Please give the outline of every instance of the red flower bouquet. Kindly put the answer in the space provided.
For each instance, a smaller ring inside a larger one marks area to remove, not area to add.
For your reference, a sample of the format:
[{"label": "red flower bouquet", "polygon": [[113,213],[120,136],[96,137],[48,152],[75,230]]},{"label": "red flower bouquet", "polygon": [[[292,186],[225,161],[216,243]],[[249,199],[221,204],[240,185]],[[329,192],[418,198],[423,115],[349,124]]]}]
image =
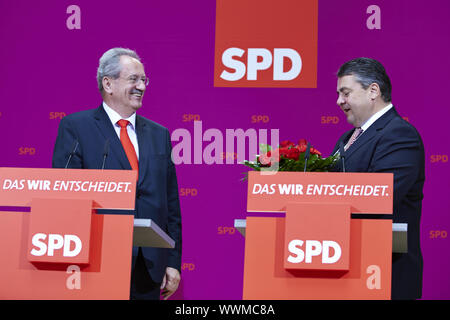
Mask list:
[{"label": "red flower bouquet", "polygon": [[[252,162],[246,160],[243,164],[256,170],[259,171],[263,168],[269,168],[274,167],[279,171],[305,171],[305,155],[307,154],[308,142],[304,139],[300,139],[297,144],[288,140],[282,141],[278,148],[271,150],[270,145],[260,145],[261,155],[257,156],[256,161]],[[327,172],[339,157],[338,155],[325,158],[322,158],[322,153],[310,145],[309,156],[306,163],[306,171],[311,172]],[[272,166],[277,163],[278,163],[278,166]]]}]

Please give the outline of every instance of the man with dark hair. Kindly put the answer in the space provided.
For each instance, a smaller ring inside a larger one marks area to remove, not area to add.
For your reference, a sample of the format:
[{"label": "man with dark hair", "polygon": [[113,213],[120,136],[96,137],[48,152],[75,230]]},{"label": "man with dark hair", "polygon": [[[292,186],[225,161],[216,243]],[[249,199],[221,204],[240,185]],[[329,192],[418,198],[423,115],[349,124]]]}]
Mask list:
[{"label": "man with dark hair", "polygon": [[[101,169],[104,158],[104,146],[108,144],[110,150],[104,165],[104,169],[138,170],[138,178],[136,190],[136,206],[134,212],[129,212],[137,218],[150,218],[175,240],[175,249],[133,247],[130,299],[160,299],[160,289],[166,299],[177,290],[180,279],[181,255],[181,219],[177,180],[174,165],[171,158],[171,141],[168,129],[135,113],[141,107],[148,80],[142,63],[134,51],[122,48],[113,48],[104,53],[100,60],[97,72],[97,82],[103,101],[98,108],[79,112],[66,116],[61,120],[53,156],[53,167],[64,168],[75,140],[80,144],[70,162],[70,168]],[[100,210],[104,213],[116,213],[110,210]]]},{"label": "man with dark hair", "polygon": [[[347,121],[355,127],[341,136],[334,149],[333,154],[339,151],[341,141],[345,146],[345,170],[349,172],[389,172],[394,174],[393,223],[408,223],[408,253],[393,253],[392,270],[392,299],[417,299],[421,297],[422,291],[423,260],[420,245],[420,222],[425,174],[424,166],[425,158],[422,140],[416,129],[399,115],[391,103],[391,82],[382,65],[378,61],[367,58],[358,58],[342,64],[338,72],[337,92],[338,96],[337,103],[347,117]],[[340,160],[333,170],[342,171],[342,163]]]}]

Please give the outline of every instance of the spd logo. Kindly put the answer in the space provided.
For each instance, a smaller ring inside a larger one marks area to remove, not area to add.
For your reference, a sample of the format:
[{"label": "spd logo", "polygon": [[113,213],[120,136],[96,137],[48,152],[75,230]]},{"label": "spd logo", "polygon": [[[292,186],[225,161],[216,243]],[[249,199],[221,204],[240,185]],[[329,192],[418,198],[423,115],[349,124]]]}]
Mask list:
[{"label": "spd logo", "polygon": [[89,264],[91,220],[92,210],[92,201],[82,200],[73,200],[69,206],[64,202],[67,200],[55,199],[50,200],[44,199],[33,199],[30,220],[28,247],[28,259],[30,262],[49,263]]},{"label": "spd logo", "polygon": [[[317,270],[334,270],[345,271],[349,270],[350,219],[350,206],[333,204],[335,205],[324,204],[318,205],[289,203],[287,207],[285,225],[285,257],[284,266],[286,269]],[[302,212],[301,216],[297,212]]]},{"label": "spd logo", "polygon": [[282,87],[315,88],[317,77],[317,36],[318,0],[277,0],[217,0],[216,18],[215,71],[214,79],[216,87]]}]

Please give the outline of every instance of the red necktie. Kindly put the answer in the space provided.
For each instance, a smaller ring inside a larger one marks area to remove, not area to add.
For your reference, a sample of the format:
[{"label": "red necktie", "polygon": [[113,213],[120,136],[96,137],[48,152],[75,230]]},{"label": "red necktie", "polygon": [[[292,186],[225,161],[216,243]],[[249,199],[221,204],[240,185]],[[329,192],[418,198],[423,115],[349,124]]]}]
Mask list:
[{"label": "red necktie", "polygon": [[120,132],[120,140],[124,149],[132,169],[138,171],[138,161],[135,149],[128,135],[127,131],[127,127],[129,123],[129,121],[121,119],[116,123],[121,127]]}]

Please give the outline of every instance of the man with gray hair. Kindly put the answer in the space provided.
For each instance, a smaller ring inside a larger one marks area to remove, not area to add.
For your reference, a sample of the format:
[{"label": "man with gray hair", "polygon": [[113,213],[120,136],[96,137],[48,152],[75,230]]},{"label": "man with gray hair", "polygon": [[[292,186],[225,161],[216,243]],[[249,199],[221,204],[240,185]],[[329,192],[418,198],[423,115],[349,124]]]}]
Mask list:
[{"label": "man with gray hair", "polygon": [[[53,168],[64,168],[75,140],[80,144],[70,162],[70,168],[136,170],[138,174],[135,211],[128,212],[138,218],[151,219],[167,233],[175,242],[175,249],[149,248],[133,247],[130,299],[159,299],[161,294],[166,299],[176,291],[180,280],[181,260],[181,219],[178,189],[175,167],[171,158],[172,149],[169,131],[162,126],[135,113],[141,108],[144,94],[149,81],[139,56],[132,50],[121,48],[113,48],[104,53],[100,59],[97,75],[98,85],[103,101],[99,108],[74,113],[63,118],[60,123],[53,156]],[[108,143],[110,150],[104,162],[104,147]],[[117,213],[110,210],[102,210],[103,213]]]},{"label": "man with gray hair", "polygon": [[[343,64],[338,71],[337,92],[337,103],[346,116],[347,120],[354,128],[348,131],[341,136],[334,149],[333,154],[339,151],[341,143],[345,159],[345,172],[385,172],[394,174],[393,217],[393,223],[408,223],[407,243],[408,253],[395,253],[392,257],[392,280],[391,295],[392,299],[416,299],[421,297],[422,291],[423,260],[420,245],[420,222],[425,174],[424,163],[425,159],[423,142],[417,130],[399,115],[391,102],[391,82],[382,65],[378,61],[368,58],[356,58]],[[335,171],[342,171],[343,162],[339,161],[335,167]]]}]

